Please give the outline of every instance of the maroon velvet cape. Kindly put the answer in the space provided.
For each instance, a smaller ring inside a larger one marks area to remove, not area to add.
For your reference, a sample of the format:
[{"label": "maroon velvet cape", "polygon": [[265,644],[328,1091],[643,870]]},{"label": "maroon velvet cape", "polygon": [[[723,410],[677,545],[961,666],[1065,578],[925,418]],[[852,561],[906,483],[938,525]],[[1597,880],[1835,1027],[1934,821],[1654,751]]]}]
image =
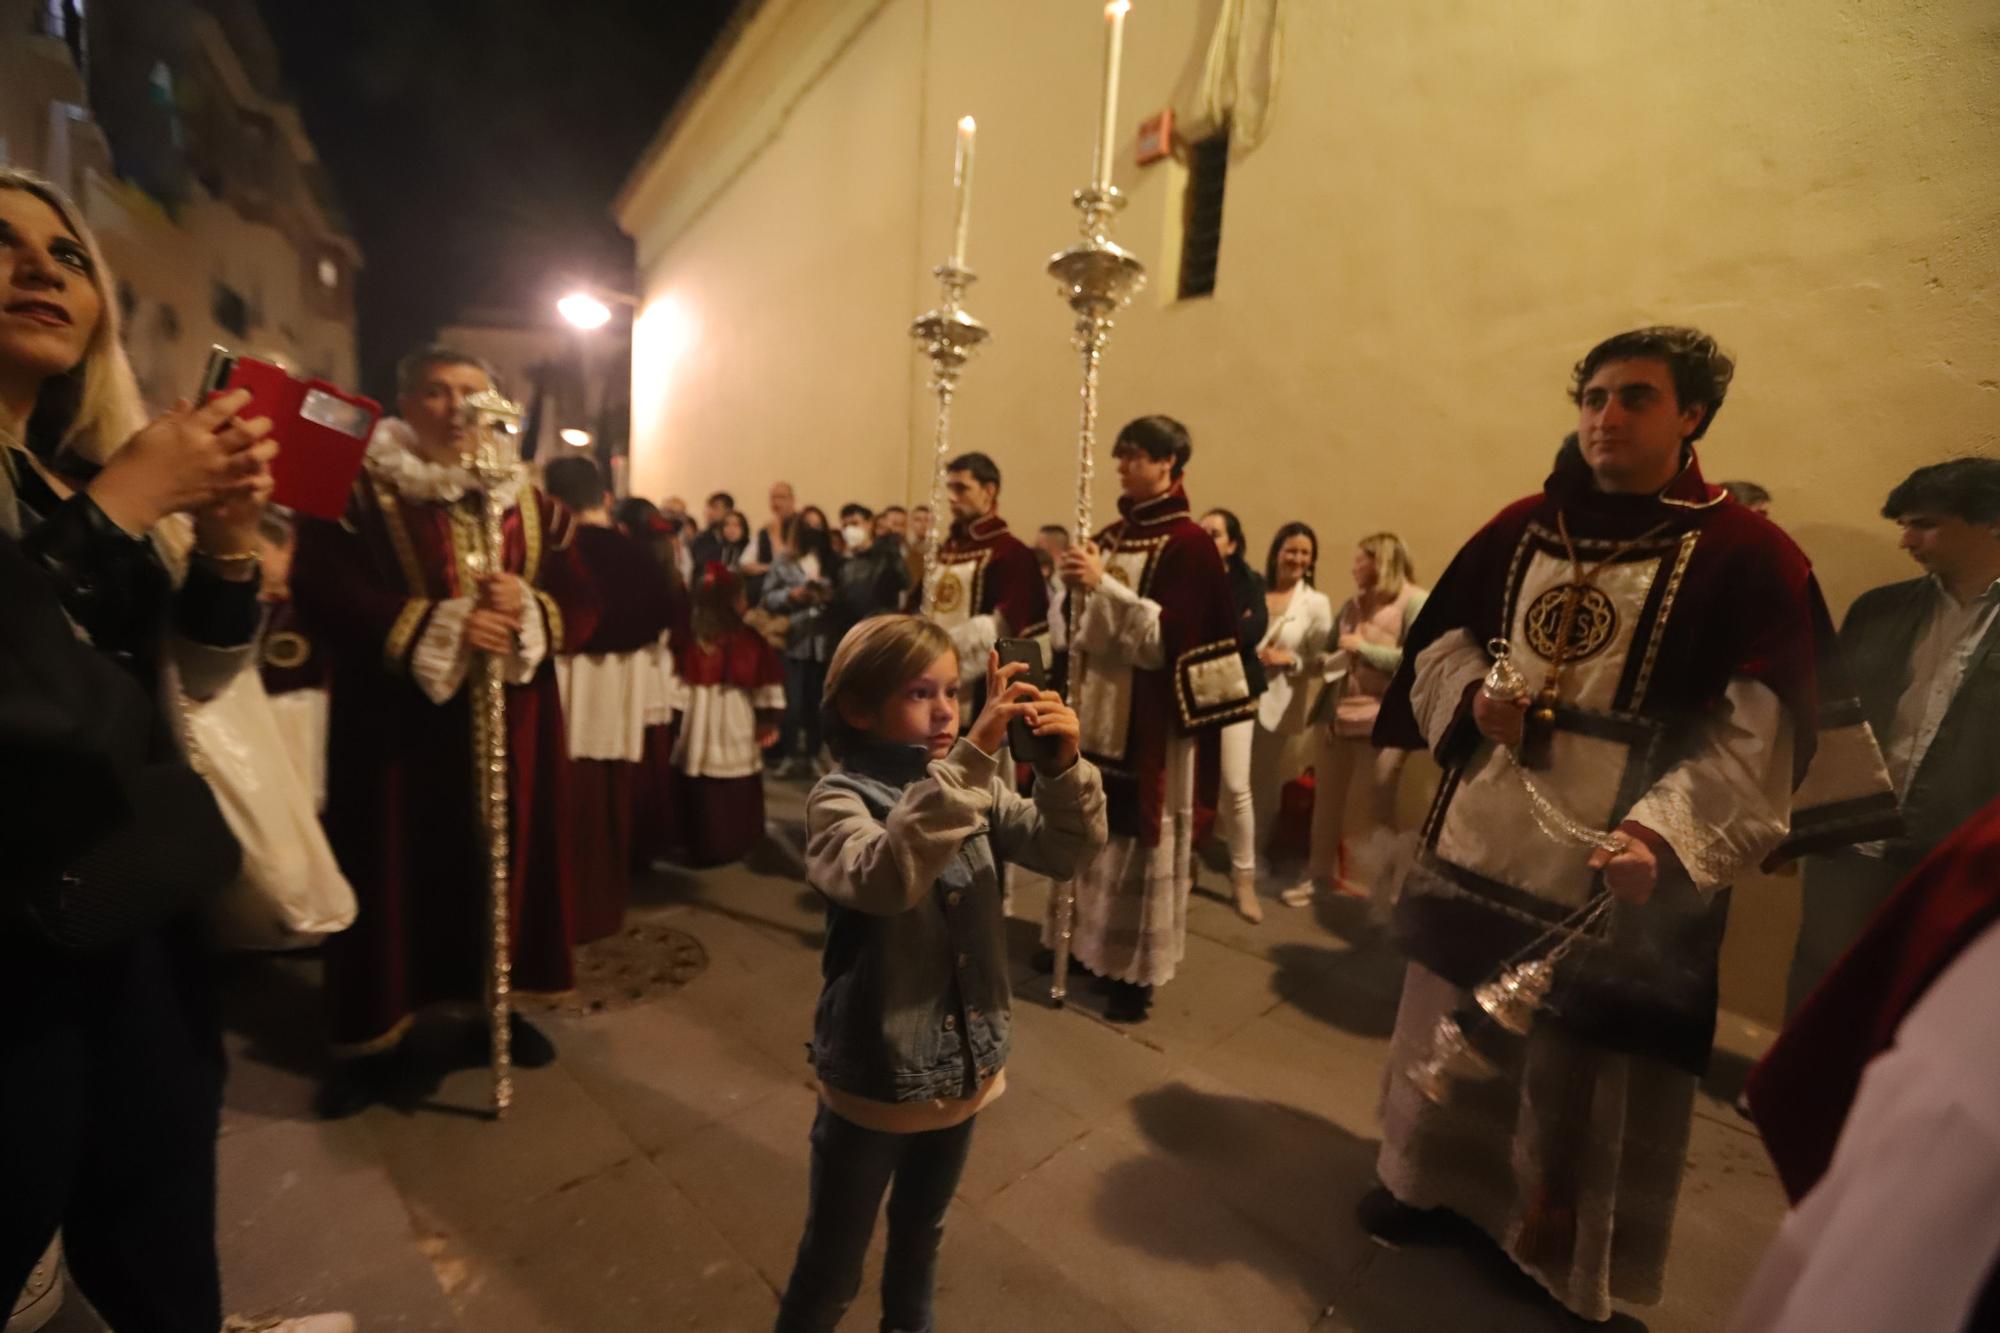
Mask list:
[{"label": "maroon velvet cape", "polygon": [[[630,895],[635,787],[639,764],[615,760],[573,759],[569,789],[577,890],[576,941],[582,945],[615,934],[622,926]],[[601,602],[601,611],[594,631],[576,651],[583,655],[631,654],[656,644],[669,625],[672,598],[666,575],[647,546],[614,527],[581,525],[576,532],[575,547]]]},{"label": "maroon velvet cape", "polygon": [[[325,951],[331,1039],[337,1049],[354,1054],[394,1044],[417,1008],[435,1001],[477,999],[484,993],[489,916],[485,844],[476,801],[470,689],[434,705],[410,676],[411,656],[439,601],[474,594],[457,554],[479,512],[477,495],[452,504],[406,500],[365,473],[343,521],[302,520],[293,575],[294,601],[330,661],[332,675],[326,828],[337,857],[358,898],[356,925],[329,941]],[[546,660],[529,685],[507,688],[513,874],[511,922],[515,988],[524,992],[561,993],[573,987],[574,897],[565,792],[570,764],[553,666]],[[505,520],[505,565],[535,589],[530,614],[542,616],[551,653],[574,650],[596,628],[598,601],[573,545],[576,524],[567,509],[531,487]]]},{"label": "maroon velvet cape", "polygon": [[1168,746],[1173,736],[1193,736],[1199,744],[1197,804],[1213,806],[1219,775],[1219,731],[1224,725],[1254,713],[1255,702],[1246,691],[1240,699],[1198,700],[1193,683],[1201,667],[1220,657],[1239,654],[1238,618],[1227,572],[1213,541],[1193,518],[1183,486],[1177,482],[1167,494],[1142,502],[1119,499],[1120,517],[1094,539],[1108,561],[1116,553],[1143,557],[1134,591],[1159,605],[1164,667],[1134,670],[1125,754],[1090,754],[1103,775],[1111,831],[1153,847],[1160,839]]},{"label": "maroon velvet cape", "polygon": [[970,598],[974,615],[999,615],[1003,620],[1008,637],[1031,638],[1046,633],[1049,611],[1047,587],[1032,549],[1012,534],[1003,518],[991,513],[968,523],[954,522],[939,554],[945,563],[980,559]]}]

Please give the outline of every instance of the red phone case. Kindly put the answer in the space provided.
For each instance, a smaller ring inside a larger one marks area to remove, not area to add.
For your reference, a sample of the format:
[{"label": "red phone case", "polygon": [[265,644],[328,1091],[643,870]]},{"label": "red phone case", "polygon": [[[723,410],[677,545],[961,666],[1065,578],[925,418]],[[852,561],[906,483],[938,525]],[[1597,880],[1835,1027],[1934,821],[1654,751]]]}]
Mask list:
[{"label": "red phone case", "polygon": [[344,512],[381,407],[369,398],[348,393],[323,380],[298,380],[277,365],[246,357],[236,359],[224,390],[248,389],[252,402],[238,416],[268,416],[274,423],[272,434],[280,446],[272,467],[274,483],[272,502],[314,517],[337,520]]}]

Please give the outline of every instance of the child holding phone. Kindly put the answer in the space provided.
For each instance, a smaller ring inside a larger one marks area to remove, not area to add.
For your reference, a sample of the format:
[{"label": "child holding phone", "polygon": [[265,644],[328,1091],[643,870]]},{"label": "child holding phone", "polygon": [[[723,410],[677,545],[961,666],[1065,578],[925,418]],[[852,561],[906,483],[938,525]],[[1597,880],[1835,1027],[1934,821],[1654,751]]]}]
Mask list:
[{"label": "child holding phone", "polygon": [[[807,806],[809,880],[826,901],[829,921],[812,1049],[822,1100],[812,1130],[811,1186],[805,1231],[780,1311],[776,1333],[826,1333],[836,1327],[859,1287],[863,1260],[885,1189],[889,1193],[887,1254],[882,1282],[883,1329],[928,1331],[944,1214],[963,1170],[975,1115],[1004,1091],[1012,1015],[997,866],[1013,860],[1056,878],[1071,876],[1107,839],[1102,784],[1095,768],[1079,756],[1077,715],[1055,694],[1018,680],[1024,664],[1001,668],[989,653],[987,704],[961,739],[959,733],[959,665],[948,633],[922,617],[890,614],[862,621],[843,638],[830,663],[823,696],[827,738],[840,766],[815,786]],[[1058,743],[1029,800],[1012,793],[997,764],[1009,722],[1017,718]]]}]

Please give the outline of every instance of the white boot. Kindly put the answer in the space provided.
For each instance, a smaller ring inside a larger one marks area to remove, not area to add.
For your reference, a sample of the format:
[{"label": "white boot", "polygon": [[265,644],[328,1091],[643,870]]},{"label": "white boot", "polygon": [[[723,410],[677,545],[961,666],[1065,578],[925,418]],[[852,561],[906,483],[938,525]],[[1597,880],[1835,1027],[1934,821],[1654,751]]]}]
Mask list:
[{"label": "white boot", "polygon": [[1232,872],[1232,885],[1234,892],[1236,909],[1245,920],[1253,924],[1263,921],[1263,912],[1257,895],[1257,877],[1254,869],[1237,869]]}]

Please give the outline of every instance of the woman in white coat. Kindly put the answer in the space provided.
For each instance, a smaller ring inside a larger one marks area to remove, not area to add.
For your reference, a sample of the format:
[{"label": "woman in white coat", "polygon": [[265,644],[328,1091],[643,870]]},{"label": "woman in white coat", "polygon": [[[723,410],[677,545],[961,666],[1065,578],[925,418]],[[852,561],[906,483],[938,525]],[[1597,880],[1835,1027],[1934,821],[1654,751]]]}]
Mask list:
[{"label": "woman in white coat", "polygon": [[1318,554],[1317,536],[1308,524],[1294,521],[1279,528],[1270,546],[1265,572],[1268,625],[1257,652],[1269,685],[1259,701],[1257,723],[1252,750],[1252,793],[1260,847],[1265,846],[1279,807],[1280,790],[1310,764],[1309,726],[1322,686],[1322,675],[1335,623],[1331,601],[1313,586]]}]

